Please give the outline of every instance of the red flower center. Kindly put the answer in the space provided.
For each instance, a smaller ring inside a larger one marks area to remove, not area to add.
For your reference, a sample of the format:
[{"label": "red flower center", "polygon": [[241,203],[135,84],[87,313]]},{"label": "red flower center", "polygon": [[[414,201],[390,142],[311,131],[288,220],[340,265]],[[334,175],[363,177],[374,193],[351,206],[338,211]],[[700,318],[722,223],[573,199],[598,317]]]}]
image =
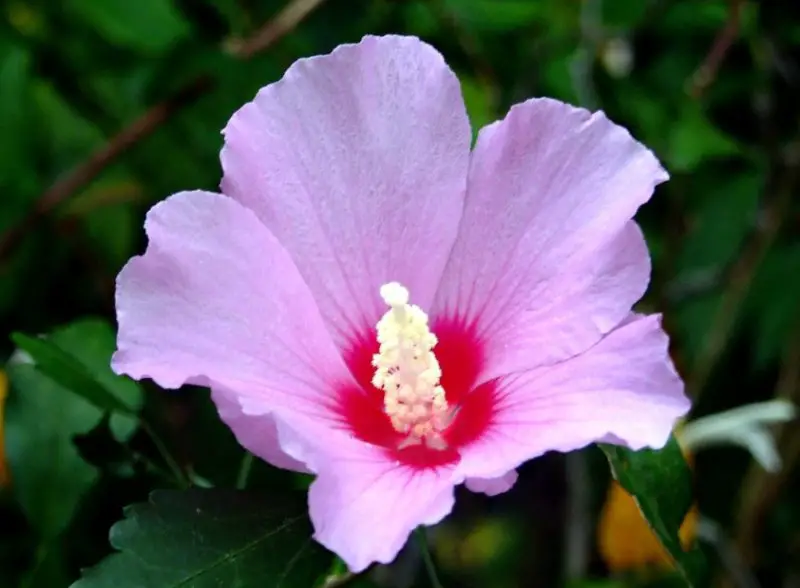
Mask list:
[{"label": "red flower center", "polygon": [[416,468],[429,468],[456,462],[459,457],[459,449],[480,437],[491,422],[495,385],[491,382],[473,388],[483,364],[483,345],[472,329],[459,319],[442,318],[432,320],[431,329],[438,339],[434,351],[442,372],[440,384],[444,389],[448,405],[454,408],[454,419],[441,433],[447,445],[444,449],[435,449],[423,444],[402,446],[406,436],[394,427],[384,408],[384,391],[373,386],[372,379],[375,372],[372,360],[379,347],[374,329],[359,335],[354,344],[345,354],[345,359],[359,386],[337,389],[338,405],[346,425],[356,437],[363,441],[384,448],[393,459]]}]

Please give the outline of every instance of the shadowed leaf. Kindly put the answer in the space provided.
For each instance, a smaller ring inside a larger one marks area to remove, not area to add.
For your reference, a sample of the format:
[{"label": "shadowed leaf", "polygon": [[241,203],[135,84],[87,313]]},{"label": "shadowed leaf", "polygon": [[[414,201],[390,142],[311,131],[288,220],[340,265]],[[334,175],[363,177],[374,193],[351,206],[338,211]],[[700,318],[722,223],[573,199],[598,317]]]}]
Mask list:
[{"label": "shadowed leaf", "polygon": [[209,588],[221,586],[228,588],[314,586],[330,569],[332,556],[311,539],[311,526],[307,516],[305,500],[274,494],[260,495],[232,490],[207,490],[194,489],[185,491],[155,491],[148,502],[127,507],[125,519],[112,526],[110,537],[112,545],[120,551],[86,572],[72,588]]},{"label": "shadowed leaf", "polygon": [[697,586],[702,575],[704,563],[698,549],[684,551],[679,536],[679,530],[693,502],[691,473],[675,438],[671,437],[664,449],[634,451],[618,446],[601,444],[601,448],[609,461],[614,477],[635,500],[643,515],[660,541],[675,561],[678,569],[689,586]]}]

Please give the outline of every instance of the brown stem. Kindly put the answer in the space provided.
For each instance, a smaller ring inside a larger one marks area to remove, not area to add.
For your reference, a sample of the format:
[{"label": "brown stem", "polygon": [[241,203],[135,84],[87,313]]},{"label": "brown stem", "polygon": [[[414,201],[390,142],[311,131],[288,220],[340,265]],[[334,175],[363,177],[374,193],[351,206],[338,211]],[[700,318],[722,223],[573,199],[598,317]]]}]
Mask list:
[{"label": "brown stem", "polygon": [[235,56],[242,59],[248,59],[268,49],[293,29],[313,11],[325,1],[323,0],[295,0],[287,5],[284,9],[252,35],[245,39],[232,41],[227,44],[228,51]]},{"label": "brown stem", "polygon": [[731,0],[728,20],[717,36],[709,52],[691,78],[689,93],[693,98],[700,98],[714,81],[718,70],[729,50],[738,37],[743,9],[746,0]]},{"label": "brown stem", "polygon": [[195,80],[168,99],[148,110],[87,159],[58,180],[37,199],[33,207],[19,223],[7,231],[0,239],[0,260],[4,260],[32,227],[51,211],[95,178],[107,167],[132,146],[151,134],[175,113],[193,102],[208,90],[212,84],[210,78],[204,76]]},{"label": "brown stem", "polygon": [[[0,237],[0,262],[6,259],[29,231],[44,217],[94,179],[131,147],[151,135],[175,114],[195,102],[214,87],[214,81],[210,75],[202,75],[189,83],[172,96],[149,109],[112,138],[86,160],[60,178],[38,198],[29,212],[16,224]],[[247,39],[229,42],[227,49],[234,57],[245,60],[269,48],[293,29],[324,0],[294,0],[272,19]]]}]

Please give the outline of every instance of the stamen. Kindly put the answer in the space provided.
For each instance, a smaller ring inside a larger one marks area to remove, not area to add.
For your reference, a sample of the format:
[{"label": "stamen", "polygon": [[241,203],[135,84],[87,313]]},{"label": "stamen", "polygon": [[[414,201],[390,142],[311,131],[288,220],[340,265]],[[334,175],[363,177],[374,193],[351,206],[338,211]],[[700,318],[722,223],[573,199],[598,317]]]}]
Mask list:
[{"label": "stamen", "polygon": [[384,409],[396,431],[407,435],[397,449],[425,443],[430,449],[443,450],[448,446],[441,432],[451,423],[453,414],[448,405],[444,389],[440,386],[441,368],[432,350],[438,341],[429,328],[427,315],[417,306],[408,304],[410,292],[401,285],[393,282],[380,287],[380,295],[390,308],[377,324],[378,353],[373,356],[372,364],[376,369],[372,381],[373,385],[384,390]]}]

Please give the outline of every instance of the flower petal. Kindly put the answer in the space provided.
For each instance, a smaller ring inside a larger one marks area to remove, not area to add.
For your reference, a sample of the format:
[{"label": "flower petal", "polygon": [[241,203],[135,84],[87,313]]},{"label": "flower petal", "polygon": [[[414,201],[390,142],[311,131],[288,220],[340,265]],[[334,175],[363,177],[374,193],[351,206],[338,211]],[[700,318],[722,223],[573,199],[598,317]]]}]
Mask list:
[{"label": "flower petal", "polygon": [[242,399],[250,398],[269,405],[271,410],[303,413],[322,425],[336,418],[329,406],[329,392],[340,382],[355,386],[347,368],[327,332],[313,298],[287,253],[251,211],[226,196],[202,192],[188,192],[175,195],[151,208],[145,224],[150,243],[144,255],[130,260],[118,277],[116,303],[119,326],[118,349],[111,362],[115,370],[137,379],[149,377],[165,388],[175,388],[187,381],[201,382],[235,392]]},{"label": "flower petal", "polygon": [[561,363],[505,378],[498,384],[495,400],[495,413],[489,428],[479,440],[461,450],[461,471],[465,476],[492,477],[500,475],[528,460],[551,450],[570,451],[599,440],[616,442],[634,449],[664,446],[676,420],[688,411],[690,404],[683,391],[683,385],[668,356],[668,340],[660,325],[660,315],[632,318],[610,333],[596,345],[579,356]]},{"label": "flower petal", "polygon": [[277,416],[276,422],[280,446],[291,457],[307,465],[317,476],[309,491],[309,511],[315,530],[315,539],[342,558],[353,572],[360,572],[374,562],[387,563],[392,561],[405,543],[410,533],[419,525],[433,525],[450,513],[454,503],[454,487],[464,480],[453,478],[456,468],[455,464],[423,469],[407,466],[398,462],[387,449],[366,443],[332,428],[314,432],[301,414]]},{"label": "flower petal", "polygon": [[464,485],[471,491],[477,493],[483,493],[489,496],[495,496],[506,492],[512,488],[518,479],[518,475],[516,470],[511,470],[504,475],[494,478],[467,478]]},{"label": "flower petal", "polygon": [[654,186],[668,177],[652,153],[600,113],[593,114],[550,99],[536,99],[513,107],[505,119],[481,130],[471,162],[467,199],[458,238],[436,299],[435,313],[454,314],[476,324],[477,334],[485,340],[487,370],[482,379],[564,360],[590,347],[625,318],[633,303],[643,295],[649,278],[649,262],[643,238],[630,221],[639,206],[651,196]]},{"label": "flower petal", "polygon": [[285,453],[279,442],[277,426],[273,417],[268,414],[249,415],[245,413],[239,403],[236,393],[217,387],[212,390],[212,398],[218,410],[220,417],[232,431],[240,445],[256,456],[276,467],[299,472],[308,473],[308,469],[304,464]]},{"label": "flower petal", "polygon": [[454,502],[453,466],[422,470],[409,468],[390,460],[380,448],[363,444],[359,453],[335,457],[311,485],[309,496],[310,515],[315,528],[315,539],[342,558],[353,572],[360,572],[374,562],[390,563],[406,542],[411,532],[419,525],[434,525],[451,512]]},{"label": "flower petal", "polygon": [[436,50],[413,37],[365,37],[359,44],[339,46],[332,54],[297,61],[280,81],[262,89],[253,101],[235,113],[225,130],[225,144],[221,156],[225,174],[222,191],[254,210],[290,253],[311,290],[334,337],[349,344],[353,334],[371,328],[385,309],[377,291],[382,284],[397,280],[409,289],[415,304],[429,307],[456,234],[464,198],[470,146],[470,128],[457,79]]}]

